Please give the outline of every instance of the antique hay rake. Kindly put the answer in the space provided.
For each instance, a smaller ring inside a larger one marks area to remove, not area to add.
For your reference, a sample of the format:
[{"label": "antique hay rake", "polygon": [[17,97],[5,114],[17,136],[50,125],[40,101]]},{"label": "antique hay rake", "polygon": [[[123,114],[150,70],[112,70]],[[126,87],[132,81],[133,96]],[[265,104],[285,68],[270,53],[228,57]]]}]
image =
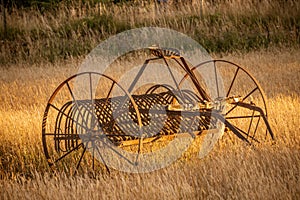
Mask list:
[{"label": "antique hay rake", "polygon": [[[249,144],[262,142],[267,139],[275,139],[267,118],[267,108],[265,96],[259,84],[245,69],[234,63],[223,60],[209,60],[201,63],[196,66],[191,66],[180,54],[176,49],[152,47],[148,49],[154,56],[145,60],[135,77],[131,80],[128,89],[124,88],[119,81],[106,74],[95,72],[85,72],[74,75],[60,84],[49,99],[43,118],[42,131],[42,139],[44,152],[50,166],[60,166],[73,172],[83,169],[90,168],[94,170],[99,163],[95,161],[96,154],[109,172],[110,160],[123,158],[134,166],[139,165],[140,154],[152,152],[147,145],[171,140],[178,137],[187,137],[192,138],[205,135],[209,130],[212,135],[216,129],[222,132],[218,137],[222,135],[224,131],[230,131],[239,138]],[[167,84],[152,84],[137,88],[135,88],[141,77],[145,75],[145,71],[154,61],[166,68],[173,85]],[[175,66],[185,74],[178,81],[171,66]],[[122,151],[134,152],[137,156],[132,160],[126,158]],[[105,154],[105,148],[114,153],[113,158],[107,158]],[[82,88],[76,88],[76,79],[86,86]]]}]

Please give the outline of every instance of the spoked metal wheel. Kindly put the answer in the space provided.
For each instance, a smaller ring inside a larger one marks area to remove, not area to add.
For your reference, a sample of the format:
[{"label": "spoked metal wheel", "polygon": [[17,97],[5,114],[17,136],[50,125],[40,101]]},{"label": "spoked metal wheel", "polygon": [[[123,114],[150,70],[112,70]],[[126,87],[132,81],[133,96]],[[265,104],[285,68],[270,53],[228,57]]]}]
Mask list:
[{"label": "spoked metal wheel", "polygon": [[210,97],[210,101],[214,103],[216,107],[223,104],[226,108],[221,112],[224,117],[224,122],[227,128],[233,132],[240,138],[250,143],[260,143],[269,139],[274,139],[274,136],[267,119],[268,113],[267,108],[267,104],[264,92],[259,84],[256,80],[247,70],[236,64],[225,60],[209,60],[211,61],[204,62],[192,68],[195,73],[199,72],[198,77],[201,79],[207,79],[203,81],[209,89],[208,93]]},{"label": "spoked metal wheel", "polygon": [[[101,148],[110,148],[120,140],[125,140],[128,136],[130,139],[139,137],[139,135],[127,135],[126,129],[126,122],[132,118],[136,119],[134,124],[130,126],[132,132],[139,134],[141,125],[140,115],[136,105],[132,97],[113,79],[105,75],[94,72],[86,72],[72,76],[59,85],[52,95],[47,104],[43,119],[42,130],[42,140],[45,155],[50,166],[57,168],[64,169],[68,173],[74,174],[79,170],[87,172],[102,168],[95,165],[101,165],[97,160],[101,161],[107,168],[105,157]],[[131,111],[127,108],[131,106]]]}]

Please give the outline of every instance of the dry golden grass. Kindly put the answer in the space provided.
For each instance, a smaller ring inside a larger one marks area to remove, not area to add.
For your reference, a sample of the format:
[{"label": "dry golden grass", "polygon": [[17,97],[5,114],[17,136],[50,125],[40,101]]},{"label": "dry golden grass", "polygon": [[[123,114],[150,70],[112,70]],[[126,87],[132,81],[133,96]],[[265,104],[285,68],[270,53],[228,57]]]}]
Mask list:
[{"label": "dry golden grass", "polygon": [[76,73],[79,60],[71,60],[67,62],[53,65],[47,64],[36,66],[29,65],[2,67],[0,71],[0,167],[0,199],[102,199],[198,199],[300,199],[300,141],[299,130],[300,124],[299,99],[300,69],[299,49],[275,50],[253,52],[241,55],[228,55],[223,58],[239,63],[247,68],[258,80],[265,90],[269,101],[270,121],[277,138],[275,145],[265,144],[258,146],[248,146],[238,140],[231,134],[226,134],[217,144],[209,156],[201,160],[197,159],[197,154],[192,152],[169,167],[148,174],[131,174],[114,171],[110,174],[98,174],[95,178],[91,178],[86,174],[70,177],[62,173],[54,174],[50,171],[43,154],[41,139],[41,124],[46,102],[58,84],[71,75]]}]

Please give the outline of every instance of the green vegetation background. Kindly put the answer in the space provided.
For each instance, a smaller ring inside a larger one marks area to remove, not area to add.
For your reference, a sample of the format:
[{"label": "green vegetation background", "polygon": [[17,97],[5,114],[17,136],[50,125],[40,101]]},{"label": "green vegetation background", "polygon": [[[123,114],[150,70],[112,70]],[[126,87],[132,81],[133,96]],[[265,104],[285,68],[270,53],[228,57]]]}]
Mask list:
[{"label": "green vegetation background", "polygon": [[98,44],[110,36],[129,29],[148,26],[153,26],[169,28],[185,33],[197,41],[211,53],[226,53],[236,51],[246,52],[259,49],[273,47],[299,47],[300,41],[300,1],[292,0],[244,0],[238,1],[230,0],[204,0],[204,7],[196,0],[193,5],[191,0],[182,1],[178,0],[168,4],[160,4],[153,0],[79,0],[75,1],[69,0],[27,0],[23,1],[11,0],[1,0],[0,45],[0,64],[3,65],[24,62],[34,63],[46,61],[55,62],[59,60],[82,56],[87,54]]}]

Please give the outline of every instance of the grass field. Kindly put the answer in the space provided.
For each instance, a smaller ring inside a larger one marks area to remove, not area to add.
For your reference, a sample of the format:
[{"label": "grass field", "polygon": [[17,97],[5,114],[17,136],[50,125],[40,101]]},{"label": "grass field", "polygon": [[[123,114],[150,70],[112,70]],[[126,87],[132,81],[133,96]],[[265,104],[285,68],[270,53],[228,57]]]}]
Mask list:
[{"label": "grass field", "polygon": [[77,59],[59,62],[55,64],[39,64],[33,65],[25,64],[13,65],[0,69],[0,97],[1,101],[0,114],[0,199],[75,199],[91,198],[100,199],[135,199],[139,198],[148,199],[204,199],[300,199],[300,138],[299,133],[300,119],[299,108],[300,100],[299,96],[300,68],[299,49],[275,49],[255,51],[245,54],[228,54],[224,58],[245,66],[258,80],[264,89],[268,98],[270,112],[269,119],[276,136],[276,144],[264,144],[257,146],[248,146],[240,142],[231,134],[225,134],[209,155],[200,161],[195,152],[182,158],[167,168],[144,174],[131,174],[114,171],[110,174],[99,174],[92,178],[85,174],[71,177],[63,173],[52,174],[43,155],[41,140],[41,126],[43,113],[48,99],[58,84],[68,77],[76,72],[81,60]]},{"label": "grass field", "polygon": [[[299,110],[300,100],[300,47],[300,1],[290,0],[234,0],[205,0],[201,11],[200,1],[181,1],[177,4],[160,5],[151,0],[130,1],[126,3],[112,4],[109,0],[89,1],[68,1],[58,4],[54,7],[41,10],[34,7],[8,9],[4,18],[2,6],[0,16],[0,199],[300,199],[300,114]],[[246,68],[259,81],[267,96],[269,111],[269,121],[275,134],[276,142],[250,146],[240,141],[231,133],[226,133],[218,142],[208,156],[200,160],[197,153],[199,146],[194,146],[178,160],[170,166],[150,173],[132,174],[112,170],[110,175],[104,171],[93,176],[83,173],[72,177],[63,171],[51,172],[44,155],[42,145],[42,120],[47,101],[57,86],[68,77],[76,73],[85,55],[99,43],[109,37],[125,30],[145,26],[170,28],[186,34],[196,40],[210,52],[214,58],[221,58],[235,62]]]},{"label": "grass field", "polygon": [[300,41],[300,2],[293,0],[232,0],[203,0],[203,7],[200,0],[190,0],[180,1],[176,4],[159,5],[156,0],[149,0],[129,1],[129,3],[116,4],[110,3],[106,0],[88,0],[86,1],[63,1],[51,9],[40,10],[34,7],[19,9],[13,8],[7,10],[6,19],[1,13],[0,18],[0,64],[21,63],[19,62],[34,63],[49,61],[53,63],[58,60],[72,58],[88,54],[96,45],[109,37],[125,30],[142,27],[158,27],[169,28],[187,34],[199,43],[210,52],[234,52],[238,51],[245,52],[274,46],[279,47],[299,47]]}]

